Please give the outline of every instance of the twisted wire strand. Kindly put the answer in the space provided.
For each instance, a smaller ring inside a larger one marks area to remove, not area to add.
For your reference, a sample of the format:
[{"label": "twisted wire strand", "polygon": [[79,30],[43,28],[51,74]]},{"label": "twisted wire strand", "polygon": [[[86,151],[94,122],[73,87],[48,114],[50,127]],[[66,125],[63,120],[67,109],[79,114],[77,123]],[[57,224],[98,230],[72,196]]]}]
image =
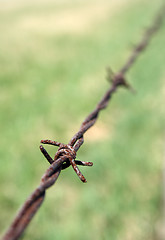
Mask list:
[{"label": "twisted wire strand", "polygon": [[144,36],[134,49],[131,55],[118,73],[112,77],[113,76],[108,76],[112,82],[111,86],[107,91],[96,107],[86,118],[82,123],[79,130],[72,138],[67,145],[55,141],[47,140],[42,140],[41,143],[54,145],[59,147],[58,151],[57,151],[53,160],[42,145],[40,146],[40,150],[51,165],[46,171],[42,177],[39,185],[29,197],[25,202],[22,207],[2,238],[2,240],[15,240],[19,238],[27,227],[33,217],[38,210],[44,200],[46,190],[54,184],[58,178],[62,169],[68,168],[71,164],[77,174],[83,182],[87,182],[85,178],[78,169],[77,165],[88,166],[94,165],[90,162],[84,162],[76,160],[76,153],[84,142],[84,135],[86,131],[94,125],[97,119],[100,112],[101,111],[106,108],[112,96],[117,90],[121,86],[128,88],[130,88],[129,84],[126,81],[124,76],[127,71],[131,68],[133,64],[149,43],[151,39],[160,27],[165,13],[165,5],[162,6],[151,26],[146,31]]}]

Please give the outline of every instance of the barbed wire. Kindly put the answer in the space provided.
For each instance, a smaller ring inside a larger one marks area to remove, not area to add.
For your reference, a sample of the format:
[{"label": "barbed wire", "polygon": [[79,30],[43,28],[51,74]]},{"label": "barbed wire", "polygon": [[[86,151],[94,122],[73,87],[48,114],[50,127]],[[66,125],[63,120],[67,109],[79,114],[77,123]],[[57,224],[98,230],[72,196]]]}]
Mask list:
[{"label": "barbed wire", "polygon": [[71,139],[68,144],[64,144],[56,141],[48,140],[41,140],[42,144],[48,144],[53,145],[59,147],[55,155],[54,159],[52,159],[46,150],[41,144],[40,150],[51,165],[46,171],[42,177],[39,185],[33,192],[25,202],[21,208],[11,224],[5,234],[2,238],[2,240],[15,240],[19,238],[23,233],[32,219],[35,214],[38,210],[44,200],[45,194],[47,189],[53,185],[56,181],[60,174],[61,170],[68,168],[71,165],[78,176],[82,182],[86,182],[86,179],[81,172],[78,167],[78,165],[87,166],[91,166],[94,164],[91,162],[87,162],[75,160],[76,158],[76,154],[79,149],[84,142],[84,135],[87,130],[93,126],[98,118],[99,114],[102,110],[106,108],[112,96],[117,90],[119,87],[123,87],[131,89],[131,86],[126,82],[125,75],[132,66],[138,57],[144,50],[147,46],[154,35],[160,27],[162,22],[165,15],[165,5],[163,5],[153,21],[150,27],[146,30],[144,35],[139,43],[137,44],[132,53],[126,62],[118,73],[114,75],[110,69],[108,72],[108,80],[111,81],[111,85],[96,107],[87,117],[82,123],[78,132]]}]

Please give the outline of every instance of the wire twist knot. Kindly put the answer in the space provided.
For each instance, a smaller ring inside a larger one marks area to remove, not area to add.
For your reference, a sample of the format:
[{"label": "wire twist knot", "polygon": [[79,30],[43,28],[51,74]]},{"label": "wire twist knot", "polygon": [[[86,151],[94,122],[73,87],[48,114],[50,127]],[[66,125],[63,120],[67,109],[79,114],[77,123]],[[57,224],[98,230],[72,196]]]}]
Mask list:
[{"label": "wire twist knot", "polygon": [[68,159],[75,159],[76,157],[76,152],[73,147],[68,144],[67,145],[63,144],[62,143],[55,155],[54,160],[54,161],[58,159],[60,156],[64,156]]}]

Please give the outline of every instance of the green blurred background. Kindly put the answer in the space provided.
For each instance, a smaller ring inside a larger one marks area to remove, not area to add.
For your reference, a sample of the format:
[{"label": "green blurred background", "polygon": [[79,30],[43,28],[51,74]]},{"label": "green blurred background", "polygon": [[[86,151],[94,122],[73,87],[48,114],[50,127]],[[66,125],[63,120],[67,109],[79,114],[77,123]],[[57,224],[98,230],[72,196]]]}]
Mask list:
[{"label": "green blurred background", "polygon": [[[52,139],[66,143],[79,128],[82,121],[95,106],[109,86],[105,78],[106,74],[105,68],[110,65],[114,72],[119,70],[128,57],[134,46],[140,39],[146,27],[149,26],[162,1],[138,0],[78,0],[59,1],[47,0],[35,1],[0,0],[0,7],[0,148],[0,229],[1,235],[11,222],[16,213],[24,201],[39,183],[41,177],[49,165],[39,151],[40,139]],[[107,109],[101,113],[100,117],[96,124],[85,136],[85,142],[78,154],[78,159],[94,162],[94,166],[90,168],[80,168],[89,183],[83,185],[74,172],[72,168],[63,171],[55,185],[48,190],[45,201],[25,233],[23,239],[48,240],[56,239],[69,240],[93,239],[98,240],[151,240],[160,239],[162,228],[163,207],[162,174],[164,151],[164,126],[165,116],[164,111],[165,89],[165,23],[161,29],[127,75],[127,79],[136,90],[136,95],[122,88],[114,96]],[[52,156],[56,153],[56,148],[52,146],[46,148]]]}]

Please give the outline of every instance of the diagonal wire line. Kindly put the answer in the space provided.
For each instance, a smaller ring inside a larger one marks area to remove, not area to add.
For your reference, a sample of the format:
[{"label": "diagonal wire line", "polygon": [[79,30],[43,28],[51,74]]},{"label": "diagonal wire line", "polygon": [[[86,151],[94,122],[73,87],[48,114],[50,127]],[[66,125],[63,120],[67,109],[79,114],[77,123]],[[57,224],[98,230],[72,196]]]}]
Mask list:
[{"label": "diagonal wire line", "polygon": [[62,169],[72,166],[76,173],[83,182],[87,182],[85,178],[80,171],[77,165],[92,166],[92,162],[84,162],[75,160],[77,152],[83,143],[85,139],[83,137],[86,131],[93,126],[98,118],[100,111],[106,108],[112,96],[117,90],[118,88],[122,86],[127,88],[131,88],[125,79],[125,75],[132,66],[139,56],[145,49],[148,45],[154,35],[160,27],[162,23],[163,19],[165,15],[165,5],[163,5],[153,21],[150,27],[146,31],[140,42],[136,46],[133,50],[130,56],[121,69],[118,73],[112,76],[112,74],[109,74],[108,77],[112,82],[110,87],[96,106],[94,110],[90,113],[82,123],[78,132],[71,139],[68,144],[63,144],[55,141],[47,140],[41,140],[41,143],[54,145],[59,147],[53,160],[42,145],[40,146],[40,150],[51,165],[46,171],[42,177],[39,185],[29,197],[25,202],[21,208],[11,224],[2,238],[2,240],[15,240],[21,237],[24,231],[41,205],[44,200],[46,190],[54,184],[58,178]]}]

